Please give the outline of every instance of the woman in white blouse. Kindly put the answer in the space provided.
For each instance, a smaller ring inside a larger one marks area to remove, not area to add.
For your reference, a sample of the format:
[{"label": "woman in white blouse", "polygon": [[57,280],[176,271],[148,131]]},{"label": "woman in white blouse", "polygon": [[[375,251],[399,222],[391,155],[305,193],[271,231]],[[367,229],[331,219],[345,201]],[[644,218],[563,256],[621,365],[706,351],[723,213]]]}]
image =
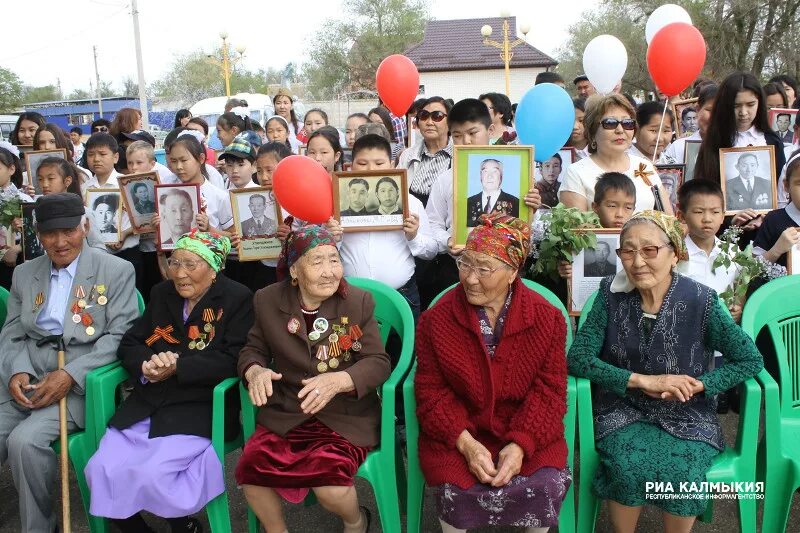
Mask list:
[{"label": "woman in white blouse", "polygon": [[584,133],[587,139],[590,156],[572,164],[567,170],[559,192],[559,201],[568,207],[574,207],[588,212],[594,195],[594,187],[600,175],[606,172],[614,171],[626,174],[634,183],[636,190],[636,212],[654,208],[656,203],[652,187],[657,187],[663,208],[666,213],[673,214],[669,201],[662,200],[668,198],[653,164],[647,160],[628,153],[636,129],[635,110],[624,96],[615,93],[603,96],[598,95],[590,97],[586,103],[586,112],[584,118]]}]

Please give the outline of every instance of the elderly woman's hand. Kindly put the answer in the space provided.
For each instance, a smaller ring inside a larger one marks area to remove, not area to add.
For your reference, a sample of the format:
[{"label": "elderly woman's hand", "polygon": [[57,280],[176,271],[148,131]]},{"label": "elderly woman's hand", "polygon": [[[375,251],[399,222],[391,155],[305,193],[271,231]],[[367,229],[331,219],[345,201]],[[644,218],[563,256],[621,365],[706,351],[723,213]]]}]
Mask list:
[{"label": "elderly woman's hand", "polygon": [[283,375],[258,365],[253,365],[245,372],[245,379],[248,383],[248,393],[253,404],[258,407],[266,405],[269,397],[271,397],[273,393],[272,381],[280,380]]},{"label": "elderly woman's hand", "polygon": [[142,374],[149,382],[157,382],[162,381],[170,377],[176,372],[177,366],[177,360],[180,355],[170,351],[168,352],[161,352],[157,354],[153,354],[150,360],[142,362]]},{"label": "elderly woman's hand", "polygon": [[705,389],[701,381],[687,375],[646,375],[633,373],[629,380],[629,387],[640,389],[649,396],[666,400],[678,400],[682,402],[688,401],[695,394]]},{"label": "elderly woman's hand", "polygon": [[320,374],[311,378],[302,380],[304,387],[298,394],[298,398],[302,400],[301,409],[305,414],[315,414],[325,407],[333,398],[337,394],[354,390],[354,383],[349,373],[345,372],[330,372],[332,373]]},{"label": "elderly woman's hand", "polygon": [[457,449],[465,458],[472,474],[482,483],[488,484],[493,482],[498,473],[493,461],[491,454],[487,448],[473,437],[466,429],[459,436],[456,443]]},{"label": "elderly woman's hand", "polygon": [[497,474],[490,484],[494,487],[499,487],[504,486],[515,476],[519,474],[524,456],[524,451],[518,444],[511,442],[502,449],[498,455],[498,470]]}]

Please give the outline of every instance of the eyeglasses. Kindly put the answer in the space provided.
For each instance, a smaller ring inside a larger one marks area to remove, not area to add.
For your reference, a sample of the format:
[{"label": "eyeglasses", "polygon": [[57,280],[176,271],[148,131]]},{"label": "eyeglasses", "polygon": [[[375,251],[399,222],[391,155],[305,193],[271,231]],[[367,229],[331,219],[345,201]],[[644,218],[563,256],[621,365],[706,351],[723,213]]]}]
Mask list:
[{"label": "eyeglasses", "polygon": [[109,130],[109,128],[105,126],[101,126],[93,128],[93,132],[97,133],[98,132],[108,132]]},{"label": "eyeglasses", "polygon": [[432,112],[426,110],[422,110],[417,113],[416,119],[418,123],[424,121],[428,120],[429,118],[433,120],[433,122],[441,122],[448,114],[437,110]]},{"label": "eyeglasses", "polygon": [[629,118],[620,120],[613,118],[603,118],[600,123],[603,129],[608,130],[614,130],[621,124],[624,130],[634,130],[636,126],[636,120]]},{"label": "eyeglasses", "polygon": [[664,245],[658,246],[652,245],[650,246],[645,246],[640,249],[625,249],[621,248],[616,250],[617,256],[624,261],[632,261],[638,253],[644,260],[656,258],[660,250],[664,248],[670,248],[672,245]]},{"label": "eyeglasses", "polygon": [[484,267],[480,266],[476,266],[469,263],[463,258],[457,258],[456,263],[457,267],[460,272],[466,275],[470,275],[470,272],[474,272],[478,278],[485,278],[489,276],[498,270],[497,268]]},{"label": "eyeglasses", "polygon": [[174,258],[167,259],[168,268],[173,271],[177,271],[182,267],[187,271],[191,272],[196,270],[196,268],[200,265],[202,261],[190,260],[186,260],[182,261]]}]

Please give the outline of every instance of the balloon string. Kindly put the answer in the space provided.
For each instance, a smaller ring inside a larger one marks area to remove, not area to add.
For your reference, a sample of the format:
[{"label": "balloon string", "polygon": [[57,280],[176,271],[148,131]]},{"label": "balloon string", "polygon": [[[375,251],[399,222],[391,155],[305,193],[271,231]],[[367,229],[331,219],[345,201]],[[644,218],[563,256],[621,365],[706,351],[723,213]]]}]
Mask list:
[{"label": "balloon string", "polygon": [[652,159],[652,163],[655,164],[657,157],[659,143],[660,137],[663,127],[669,99],[667,98],[665,101],[657,137]]}]

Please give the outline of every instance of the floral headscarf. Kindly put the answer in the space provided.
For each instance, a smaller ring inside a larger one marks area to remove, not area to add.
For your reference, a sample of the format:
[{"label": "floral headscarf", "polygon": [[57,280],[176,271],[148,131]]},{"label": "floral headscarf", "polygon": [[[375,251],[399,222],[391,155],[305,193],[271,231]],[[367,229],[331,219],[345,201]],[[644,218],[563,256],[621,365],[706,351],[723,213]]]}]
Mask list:
[{"label": "floral headscarf", "polygon": [[[657,225],[666,235],[679,261],[689,260],[688,251],[685,244],[684,232],[680,223],[677,218],[659,211],[651,210],[646,210],[634,215],[629,221],[626,226],[632,221],[638,219],[645,219],[650,221]],[[625,228],[623,227],[623,233]]]},{"label": "floral headscarf", "polygon": [[530,248],[530,236],[531,232],[529,224],[520,219],[498,212],[487,215],[482,215],[479,226],[472,230],[467,239],[465,249],[486,254],[499,260],[517,270],[522,267],[528,255]]},{"label": "floral headscarf", "polygon": [[228,254],[231,248],[231,244],[230,239],[211,232],[202,232],[194,228],[192,231],[181,236],[175,245],[175,250],[182,249],[192,252],[199,256],[207,262],[215,272],[219,272],[224,266]]},{"label": "floral headscarf", "polygon": [[[291,231],[284,242],[277,266],[277,273],[278,279],[284,279],[288,276],[290,267],[301,257],[310,250],[319,246],[326,245],[336,246],[336,242],[333,236],[326,227],[319,225],[305,225],[292,232]],[[288,216],[285,223],[291,226],[293,218]]]}]

